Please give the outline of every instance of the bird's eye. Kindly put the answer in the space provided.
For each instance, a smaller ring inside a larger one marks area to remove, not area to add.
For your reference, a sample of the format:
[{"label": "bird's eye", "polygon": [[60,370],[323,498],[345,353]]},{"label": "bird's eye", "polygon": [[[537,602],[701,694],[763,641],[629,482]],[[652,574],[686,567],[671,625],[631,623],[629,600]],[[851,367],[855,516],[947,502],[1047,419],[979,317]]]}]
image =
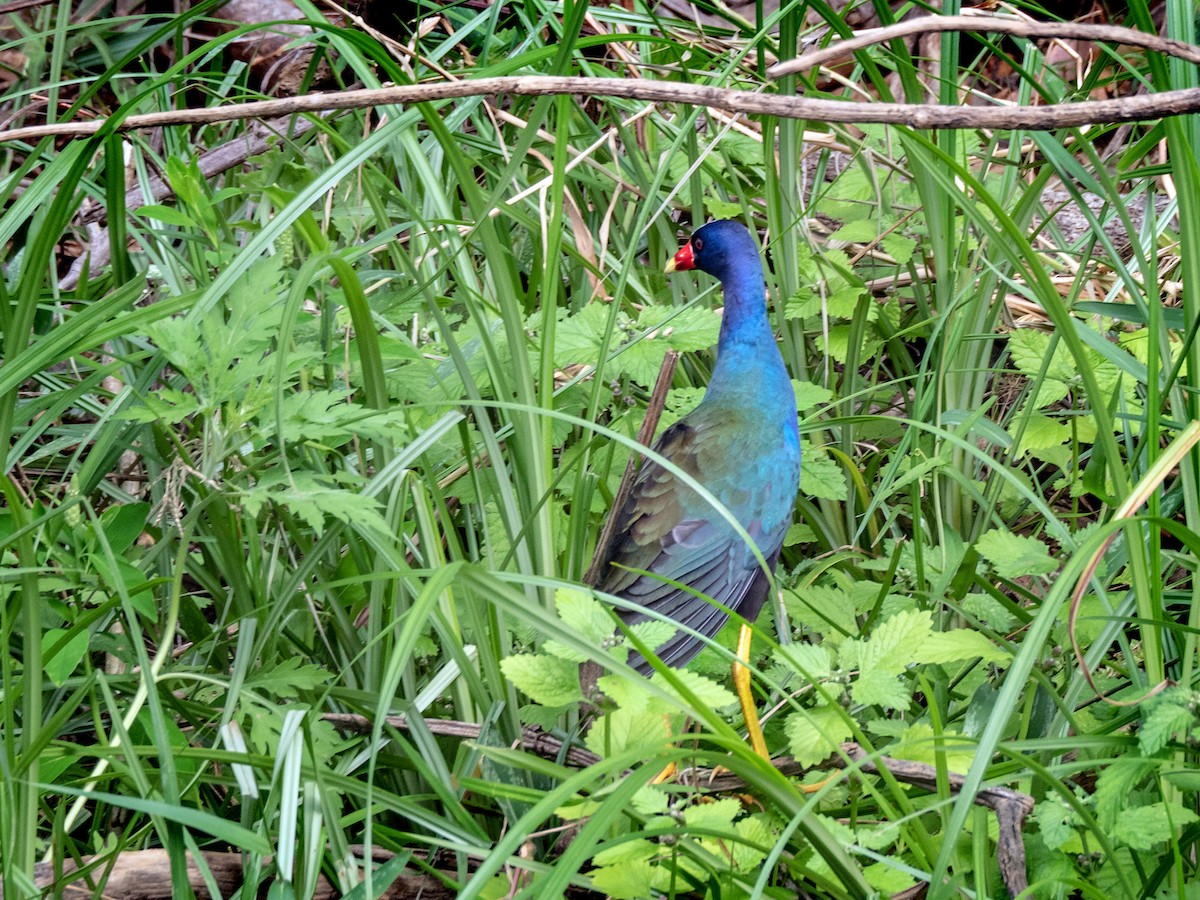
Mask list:
[{"label": "bird's eye", "polygon": [[694,252],[698,252],[702,251],[703,247],[703,240],[697,237],[693,237],[691,241],[692,246]]}]

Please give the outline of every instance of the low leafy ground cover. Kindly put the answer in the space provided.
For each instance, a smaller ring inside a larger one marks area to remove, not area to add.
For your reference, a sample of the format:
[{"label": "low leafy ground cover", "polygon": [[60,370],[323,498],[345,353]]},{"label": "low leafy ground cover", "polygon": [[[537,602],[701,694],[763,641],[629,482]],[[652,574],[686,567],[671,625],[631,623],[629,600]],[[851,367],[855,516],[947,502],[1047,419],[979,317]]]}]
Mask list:
[{"label": "low leafy ground cover", "polygon": [[[281,133],[243,166],[205,176],[198,157],[246,136],[244,122],[3,145],[0,426],[5,452],[0,679],[0,874],[6,896],[30,896],[38,883],[105,885],[132,851],[165,847],[173,892],[188,893],[187,853],[240,851],[240,889],[200,866],[209,891],[311,895],[320,879],[364,895],[407,884],[460,896],[916,896],[1004,896],[1001,829],[977,794],[1001,786],[1033,799],[1017,840],[1033,897],[1195,896],[1199,473],[1189,423],[1196,419],[1197,123],[1190,118],[1044,134],[836,127],[607,98],[481,98],[319,117],[302,137]],[[805,459],[796,520],[780,559],[778,599],[756,624],[754,675],[771,751],[819,772],[785,774],[749,752],[726,680],[731,634],[689,668],[647,683],[621,675],[612,615],[582,582],[666,351],[681,352],[662,425],[697,402],[711,368],[720,304],[712,283],[660,275],[687,225],[715,217],[740,217],[764,234],[773,315],[801,409]],[[331,24],[301,3],[336,85],[519,73],[641,76],[749,89],[832,9],[790,4],[758,24],[724,17],[703,32],[647,10],[536,3],[423,7],[402,40]],[[225,56],[229,37],[196,43],[190,15],[73,19],[66,3],[11,20],[3,105],[22,121],[233,102],[255,94],[249,67]],[[783,79],[779,91],[873,96],[948,103],[1002,70],[1011,97],[1044,104],[1195,85],[1193,70],[1109,46],[1078,70],[1050,64],[1046,45],[944,36],[932,65],[892,43],[811,80]],[[652,779],[668,761],[730,770],[737,793]],[[914,786],[887,768],[861,775],[841,744],[854,741],[866,756],[927,765],[930,783]],[[582,659],[605,661],[607,708],[583,709],[576,675]],[[135,208],[125,191],[161,176],[170,196]],[[1191,5],[1166,3],[1172,35],[1192,38]],[[1145,3],[1129,4],[1126,23],[1153,30]],[[551,736],[541,748],[521,742],[528,725]],[[82,228],[92,207],[102,207],[104,230]],[[1060,196],[1084,224],[1067,230]],[[70,271],[88,239],[93,262]]]}]

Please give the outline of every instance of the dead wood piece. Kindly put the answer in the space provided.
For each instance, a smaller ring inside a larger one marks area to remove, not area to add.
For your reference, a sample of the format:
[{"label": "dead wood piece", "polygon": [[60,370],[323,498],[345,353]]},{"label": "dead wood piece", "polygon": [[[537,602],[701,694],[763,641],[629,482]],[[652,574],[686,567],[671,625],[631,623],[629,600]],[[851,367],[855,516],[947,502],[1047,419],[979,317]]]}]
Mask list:
[{"label": "dead wood piece", "polygon": [[[525,727],[522,734],[521,747],[545,759],[558,760],[575,768],[585,768],[600,761],[600,757],[582,748],[568,746],[565,751],[563,741],[536,728]],[[436,719],[423,719],[423,727],[435,735],[476,741],[481,735],[482,730],[480,725],[463,721]],[[327,713],[322,715],[323,720],[343,729],[360,733],[371,733],[374,724],[367,717],[355,714]],[[400,731],[411,731],[407,718],[403,716],[388,716],[385,720],[386,724]]]},{"label": "dead wood piece", "polygon": [[[984,787],[976,793],[972,801],[991,810],[996,814],[999,827],[997,843],[997,863],[1007,889],[1015,897],[1028,887],[1025,853],[1021,830],[1025,819],[1034,809],[1034,799],[1030,796],[1007,787]],[[857,743],[849,742],[841,744],[841,753],[830,758],[825,765],[872,774],[885,770],[898,781],[932,791],[938,790],[937,769],[932,765],[882,756],[872,756]],[[683,774],[681,782],[719,792],[740,790],[746,787],[744,779],[732,774],[713,776],[710,771],[697,769]],[[808,768],[787,757],[773,759],[773,765],[785,775],[799,774]],[[965,776],[957,773],[947,773],[948,787],[955,793],[961,792],[965,784]]]},{"label": "dead wood piece", "polygon": [[[100,895],[128,900],[170,900],[172,893],[170,857],[165,849],[121,852],[114,857],[85,857],[82,862],[84,868],[95,867],[74,881],[69,879],[79,868],[72,859],[62,863],[64,882],[56,882],[54,863],[39,863],[35,866],[34,879],[38,888],[44,891],[58,889],[66,900],[80,900]],[[378,896],[390,900],[451,900],[457,893],[433,876],[401,874]],[[242,887],[242,855],[235,852],[203,852],[203,860],[223,896],[230,896]],[[197,898],[208,900],[211,895],[194,857],[188,854],[187,879]],[[312,896],[318,900],[333,900],[343,895],[327,878],[320,876]],[[447,882],[453,883],[454,877],[447,872]]]},{"label": "dead wood piece", "polygon": [[[266,152],[276,141],[297,138],[312,129],[315,123],[312,119],[283,117],[257,123],[245,133],[213,149],[199,158],[198,165],[201,175],[208,180],[245,163],[248,159]],[[77,257],[59,283],[59,290],[70,291],[77,287],[85,268],[93,275],[106,269],[111,262],[111,247],[107,228],[101,228],[98,223],[107,221],[108,209],[101,203],[90,201],[81,209],[79,219],[88,231],[88,250]],[[153,174],[145,185],[139,184],[127,190],[125,198],[126,211],[133,211],[144,205],[158,203],[174,196],[174,190],[162,175]]]},{"label": "dead wood piece", "polygon": [[[264,92],[277,96],[292,96],[302,88],[316,48],[312,41],[317,32],[312,26],[285,21],[303,19],[303,15],[290,0],[231,0],[219,9],[215,19],[205,21],[204,26],[211,33],[223,33],[248,24],[262,24],[263,28],[235,38],[230,45],[230,55],[247,63]],[[312,79],[315,84],[326,84],[331,74],[329,67],[322,63]]]}]

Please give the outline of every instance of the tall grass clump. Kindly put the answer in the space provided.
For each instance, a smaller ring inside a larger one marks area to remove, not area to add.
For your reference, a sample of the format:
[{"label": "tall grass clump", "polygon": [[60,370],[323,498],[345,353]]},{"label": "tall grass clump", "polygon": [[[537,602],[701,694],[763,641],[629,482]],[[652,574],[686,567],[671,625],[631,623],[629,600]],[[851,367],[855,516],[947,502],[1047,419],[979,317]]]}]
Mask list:
[{"label": "tall grass clump", "polygon": [[[848,127],[585,96],[473,98],[281,120],[117,130],[129,114],[236,102],[263,94],[256,69],[230,55],[239,31],[211,38],[212,2],[178,15],[75,18],[68,4],[23,11],[6,32],[2,105],[17,125],[105,117],[94,137],[1,144],[0,433],[6,453],[0,519],[0,770],[0,878],[5,896],[115,887],[128,865],[156,866],[173,895],[383,891],[396,885],[460,896],[761,897],[1000,896],[1026,882],[1025,897],[1185,897],[1195,881],[1198,495],[1194,267],[1200,257],[1195,124],[1190,118],[1039,133]],[[689,226],[733,216],[763,234],[773,315],[800,407],[805,469],[771,604],[755,627],[754,682],[776,766],[750,752],[727,680],[733,635],[724,633],[686,670],[638,680],[623,663],[631,641],[584,579],[667,351],[680,353],[660,429],[696,404],[712,370],[720,302],[711,284],[659,274]],[[703,31],[659,8],[534,3],[424,6],[410,23],[332,24],[316,6],[296,4],[315,55],[302,90],[519,74],[642,77],[831,97],[959,104],[967,90],[1031,105],[1194,86],[1193,70],[1116,46],[1098,47],[1091,65],[1069,70],[1047,43],[942,35],[935,60],[899,41],[860,52],[833,71],[769,81],[765,66],[849,25],[824,3],[789,3],[745,17],[711,6]],[[1012,833],[978,799],[995,788],[1029,805]],[[272,132],[245,163],[213,174],[204,157],[261,135]],[[668,763],[729,771],[712,784],[656,779]],[[601,664],[604,703],[585,704],[577,673],[585,659]],[[1171,35],[1194,40],[1192,5],[1170,0],[1164,8]],[[1148,4],[1133,2],[1125,24],[1155,31]],[[158,179],[169,191],[134,201]]]}]

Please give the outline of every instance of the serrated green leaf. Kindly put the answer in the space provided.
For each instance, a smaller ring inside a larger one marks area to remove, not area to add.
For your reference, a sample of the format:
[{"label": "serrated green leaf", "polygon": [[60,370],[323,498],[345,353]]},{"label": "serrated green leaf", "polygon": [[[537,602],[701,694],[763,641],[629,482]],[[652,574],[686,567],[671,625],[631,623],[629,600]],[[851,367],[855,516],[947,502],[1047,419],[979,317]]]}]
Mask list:
[{"label": "serrated green leaf", "polygon": [[829,235],[828,240],[861,243],[873,242],[879,235],[879,228],[878,223],[868,218],[864,218],[849,222],[837,229]]},{"label": "serrated green leaf", "polygon": [[1136,850],[1149,850],[1156,844],[1169,840],[1174,835],[1179,834],[1183,827],[1200,819],[1196,813],[1177,803],[1159,802],[1151,805],[1122,810],[1117,817],[1112,836]]},{"label": "serrated green leaf", "polygon": [[[685,688],[696,696],[698,702],[701,706],[716,709],[731,705],[737,701],[737,697],[725,687],[712,679],[699,673],[685,669],[680,669],[672,673],[683,682]],[[672,694],[676,693],[661,675],[655,674],[654,680],[661,688]]]},{"label": "serrated green leaf", "polygon": [[738,820],[734,825],[734,832],[740,840],[730,842],[729,846],[732,853],[735,868],[742,872],[749,872],[759,866],[767,857],[767,849],[775,843],[775,835],[765,815],[755,814]]},{"label": "serrated green leaf", "polygon": [[797,711],[788,716],[785,727],[791,754],[803,766],[815,766],[837,751],[841,743],[849,739],[852,733],[840,709],[826,706]]},{"label": "serrated green leaf", "polygon": [[571,661],[543,654],[522,654],[505,658],[501,662],[501,669],[506,678],[534,701],[546,706],[559,706],[583,700],[582,691],[580,687],[578,666]]},{"label": "serrated green leaf", "polygon": [[721,318],[712,308],[701,306],[692,306],[681,308],[666,306],[646,306],[638,318],[638,328],[649,333],[642,340],[665,341],[672,349],[683,352],[704,350],[716,344],[718,338]]},{"label": "serrated green leaf", "polygon": [[916,650],[916,663],[941,664],[978,658],[989,663],[1005,662],[1012,658],[1010,653],[998,647],[982,634],[968,629],[955,629],[945,632],[935,632],[929,635]]},{"label": "serrated green leaf", "polygon": [[813,680],[819,680],[828,677],[832,670],[832,660],[830,651],[826,646],[807,643],[793,643],[779,648],[776,654],[777,658],[783,665],[797,669],[804,676]]},{"label": "serrated green leaf", "polygon": [[811,527],[804,523],[795,523],[788,528],[783,542],[783,546],[790,547],[805,543],[810,543],[815,541],[816,537],[815,533]]},{"label": "serrated green leaf", "polygon": [[907,264],[912,258],[918,242],[897,232],[892,232],[883,237],[880,242],[887,254],[901,266]]},{"label": "serrated green leaf", "polygon": [[672,729],[672,720],[682,717],[665,715],[660,707],[650,704],[646,704],[639,708],[621,707],[602,716],[587,733],[584,742],[588,749],[599,755],[614,754],[634,747],[651,749],[665,747],[670,738]]},{"label": "serrated green leaf", "polygon": [[637,638],[651,648],[657,647],[669,640],[677,633],[678,629],[673,623],[654,620],[649,620],[632,625],[630,630]]},{"label": "serrated green leaf", "polygon": [[670,347],[666,341],[645,338],[627,345],[614,357],[613,364],[633,381],[646,386],[652,386],[657,379],[667,352]]},{"label": "serrated green leaf", "polygon": [[742,212],[741,204],[728,202],[716,197],[706,197],[704,202],[709,216],[713,219],[721,219],[736,218],[740,216]]},{"label": "serrated green leaf", "polygon": [[800,484],[801,493],[817,499],[825,499],[839,501],[847,500],[848,493],[848,483],[844,472],[838,464],[827,457],[809,453],[805,458],[801,469]]},{"label": "serrated green leaf", "polygon": [[1101,771],[1096,782],[1096,788],[1093,796],[1098,824],[1106,831],[1111,831],[1116,822],[1118,814],[1127,806],[1129,796],[1139,783],[1157,767],[1155,762],[1132,757],[1122,757],[1115,760]]},{"label": "serrated green leaf", "polygon": [[991,565],[1000,577],[1012,579],[1029,576],[1050,574],[1059,568],[1058,563],[1050,555],[1047,546],[1032,536],[1018,535],[994,527],[981,536],[976,545],[979,552]]},{"label": "serrated green leaf", "polygon": [[1007,430],[1015,439],[1020,432],[1020,443],[1012,449],[1014,453],[1021,454],[1061,447],[1072,439],[1072,429],[1068,423],[1034,412],[1026,418],[1018,417]]},{"label": "serrated green leaf", "polygon": [[651,815],[665,813],[670,806],[671,797],[660,785],[645,785],[637,791],[631,801],[631,807],[642,815]]},{"label": "serrated green leaf", "polygon": [[882,897],[890,897],[904,892],[916,884],[916,879],[901,867],[902,863],[897,862],[880,862],[869,865],[863,869],[863,873],[870,885],[878,891]]},{"label": "serrated green leaf", "polygon": [[825,387],[809,382],[792,380],[792,385],[796,400],[797,409],[802,413],[831,401],[833,397],[833,392]]},{"label": "serrated green leaf", "polygon": [[880,706],[887,709],[905,709],[911,701],[911,693],[897,675],[878,670],[869,670],[861,673],[851,684],[851,696],[856,703]]},{"label": "serrated green leaf", "polygon": [[563,624],[590,643],[599,644],[612,636],[614,632],[614,622],[609,610],[589,592],[573,588],[558,588],[555,593],[556,611]]},{"label": "serrated green leaf", "polygon": [[[1018,371],[1032,379],[1038,379],[1044,361],[1051,350],[1052,335],[1032,328],[1021,328],[1010,333],[1008,343],[1010,355]],[[1033,404],[1036,409],[1044,408],[1064,398],[1070,390],[1070,384],[1077,376],[1074,362],[1064,342],[1056,342],[1044,379],[1038,385]]]},{"label": "serrated green leaf", "polygon": [[659,854],[659,846],[645,838],[634,838],[611,843],[595,854],[592,859],[593,864],[598,867],[604,867],[634,861],[651,859]]},{"label": "serrated green leaf", "polygon": [[1177,733],[1187,734],[1197,723],[1197,718],[1187,706],[1176,702],[1171,698],[1164,698],[1153,707],[1143,720],[1138,732],[1139,747],[1145,755],[1154,755],[1164,748]]},{"label": "serrated green leaf", "polygon": [[916,662],[915,655],[932,634],[932,614],[926,610],[908,610],[899,613],[881,623],[866,642],[859,654],[859,665],[865,674],[869,672],[880,672],[892,676],[900,674],[910,665]]},{"label": "serrated green leaf", "polygon": [[554,363],[559,366],[574,364],[596,365],[609,317],[609,309],[604,303],[591,303],[574,314],[559,321],[556,325],[554,336]]},{"label": "serrated green leaf", "polygon": [[330,681],[330,673],[317,665],[303,664],[300,656],[286,657],[277,665],[269,669],[252,670],[246,677],[246,686],[271,695],[281,697],[297,697],[300,690],[313,690],[323,687]]},{"label": "serrated green leaf", "polygon": [[601,895],[606,895],[614,900],[640,900],[654,895],[653,882],[655,871],[654,865],[649,860],[630,860],[617,865],[600,867],[589,873],[593,889]]},{"label": "serrated green leaf", "polygon": [[1076,814],[1056,796],[1037,803],[1034,809],[1034,818],[1038,825],[1043,842],[1050,850],[1057,850],[1077,835],[1076,827],[1078,823]]},{"label": "serrated green leaf", "polygon": [[785,607],[798,625],[810,627],[816,633],[824,636],[836,646],[847,636],[856,636],[858,631],[853,602],[845,590],[826,585],[799,585],[792,590],[785,589],[783,594]]},{"label": "serrated green leaf", "polygon": [[740,813],[742,808],[740,800],[734,798],[724,798],[710,802],[691,805],[684,812],[684,822],[689,829],[701,829],[717,831],[729,831],[732,827],[733,821]]}]

